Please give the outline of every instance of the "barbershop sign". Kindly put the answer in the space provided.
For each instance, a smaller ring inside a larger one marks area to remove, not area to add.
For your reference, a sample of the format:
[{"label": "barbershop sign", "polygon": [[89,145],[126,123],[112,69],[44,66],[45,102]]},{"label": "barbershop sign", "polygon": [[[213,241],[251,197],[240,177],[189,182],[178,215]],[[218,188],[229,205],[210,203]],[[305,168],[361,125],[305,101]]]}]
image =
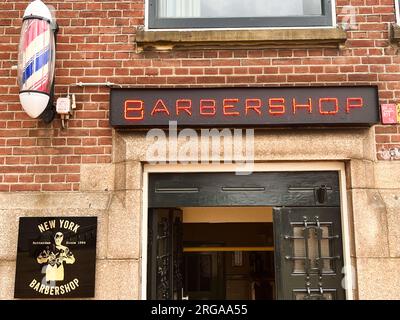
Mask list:
[{"label": "barbershop sign", "polygon": [[21,217],[19,223],[18,247],[15,286],[15,298],[73,298],[94,297],[95,275],[96,245],[97,217]]},{"label": "barbershop sign", "polygon": [[170,121],[177,121],[177,126],[202,127],[228,127],[232,126],[251,127],[293,126],[344,125],[366,126],[375,124],[379,122],[378,95],[377,87],[371,86],[356,86],[354,87],[298,87],[258,88],[196,88],[186,89],[182,88],[160,89],[112,89],[111,93],[110,114],[110,122],[113,127],[138,128],[167,127]]}]

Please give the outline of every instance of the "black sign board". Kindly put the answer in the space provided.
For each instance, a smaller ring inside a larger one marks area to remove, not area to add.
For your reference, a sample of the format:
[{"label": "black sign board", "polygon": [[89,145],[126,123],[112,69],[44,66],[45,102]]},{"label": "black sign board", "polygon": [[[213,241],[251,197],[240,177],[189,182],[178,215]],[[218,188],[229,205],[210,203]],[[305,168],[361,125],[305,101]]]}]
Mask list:
[{"label": "black sign board", "polygon": [[29,218],[20,218],[19,225],[17,260],[14,297],[19,298],[73,298],[94,297],[96,249],[97,217],[51,217]]},{"label": "black sign board", "polygon": [[110,120],[111,126],[118,127],[137,128],[166,127],[170,121],[177,121],[177,126],[202,127],[228,127],[232,126],[251,127],[258,127],[304,125],[358,125],[362,126],[375,124],[379,122],[378,93],[377,86],[356,86],[352,87],[306,87],[248,88],[212,88],[130,89],[111,89]]}]

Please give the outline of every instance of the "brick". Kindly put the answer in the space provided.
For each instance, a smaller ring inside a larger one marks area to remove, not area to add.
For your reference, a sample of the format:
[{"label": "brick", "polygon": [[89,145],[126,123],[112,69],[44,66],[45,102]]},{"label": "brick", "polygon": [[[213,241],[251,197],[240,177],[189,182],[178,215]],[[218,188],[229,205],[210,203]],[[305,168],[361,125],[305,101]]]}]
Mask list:
[{"label": "brick", "polygon": [[255,81],[255,77],[253,76],[228,76],[227,79],[227,83],[251,83]]},{"label": "brick", "polygon": [[34,182],[34,175],[19,175],[18,178],[18,182],[23,183],[30,183]]},{"label": "brick", "polygon": [[66,175],[64,174],[53,174],[55,175],[51,175],[51,182],[54,183],[65,182],[66,178]]},{"label": "brick", "polygon": [[35,175],[34,179],[35,183],[48,183],[50,180],[50,176],[48,175]]},{"label": "brick", "polygon": [[82,141],[82,145],[85,146],[92,146],[97,145],[97,138],[83,138]]},{"label": "brick", "polygon": [[391,137],[388,135],[379,135],[375,137],[376,142],[379,143],[390,143],[391,141]]},{"label": "brick", "polygon": [[210,66],[211,64],[211,60],[201,60],[195,59],[197,60],[182,60],[182,67],[188,67],[199,66],[203,67]]},{"label": "brick", "polygon": [[271,63],[271,59],[250,59],[246,60],[243,60],[241,64],[243,66],[261,66],[270,65]]},{"label": "brick", "polygon": [[12,148],[8,148],[0,147],[0,155],[11,155],[12,153],[13,148],[12,150]]},{"label": "brick", "polygon": [[10,186],[8,185],[0,184],[0,192],[9,192],[10,190]]},{"label": "brick", "polygon": [[66,157],[64,156],[54,156],[52,157],[51,158],[51,164],[65,164],[66,162]]},{"label": "brick", "polygon": [[38,166],[30,166],[27,168],[27,172],[30,173],[56,173],[57,171],[57,167],[53,166],[42,166],[36,165]]},{"label": "brick", "polygon": [[261,76],[258,76],[257,78],[257,82],[264,83],[279,83],[286,82],[286,75],[265,75]]},{"label": "brick", "polygon": [[20,158],[16,157],[6,157],[5,160],[5,164],[8,165],[19,165],[20,163]]},{"label": "brick", "polygon": [[60,165],[58,168],[58,172],[61,173],[79,173],[80,171],[80,166],[76,165]]},{"label": "brick", "polygon": [[80,175],[78,174],[67,174],[66,177],[66,182],[80,182]]},{"label": "brick", "polygon": [[46,164],[50,164],[50,161],[51,157],[49,156],[37,156],[36,161],[37,164],[42,164],[40,165]]},{"label": "brick", "polygon": [[192,83],[196,80],[192,77],[182,77],[177,76],[173,77],[167,77],[167,84],[183,84]]},{"label": "brick", "polygon": [[36,157],[22,156],[24,157],[20,157],[17,159],[19,159],[21,164],[35,164],[36,162]]},{"label": "brick", "polygon": [[214,59],[216,60],[212,60],[212,66],[239,66],[240,64],[240,60],[230,59]]},{"label": "brick", "polygon": [[2,165],[4,166],[0,166],[0,173],[4,173],[8,174],[13,173],[25,173],[26,171],[26,167],[24,166],[6,166]]},{"label": "brick", "polygon": [[[91,136],[110,136],[112,135],[112,131],[109,127],[108,129],[90,129],[89,134]],[[106,122],[107,126],[109,126],[108,121]]]},{"label": "brick", "polygon": [[400,135],[392,135],[391,138],[391,142],[394,143],[400,143]]},{"label": "brick", "polygon": [[10,191],[13,192],[24,192],[39,191],[41,190],[41,186],[38,184],[12,184],[10,188]]},{"label": "brick", "polygon": [[82,163],[96,163],[97,161],[97,160],[96,156],[91,155],[89,156],[82,156]]},{"label": "brick", "polygon": [[13,175],[7,174],[9,175],[5,175],[3,181],[5,183],[17,183],[18,181],[18,175]]},{"label": "brick", "polygon": [[42,190],[45,191],[71,191],[72,189],[72,185],[70,184],[43,184],[42,186]]},{"label": "brick", "polygon": [[316,75],[289,75],[287,79],[288,79],[289,82],[316,82]]},{"label": "brick", "polygon": [[202,83],[210,84],[215,83],[225,83],[225,77],[223,76],[209,76],[205,77],[197,77],[196,81],[201,84]]},{"label": "brick", "polygon": [[397,133],[397,128],[394,126],[376,126],[375,129],[375,133],[378,134],[386,134]]},{"label": "brick", "polygon": [[325,74],[323,75],[318,75],[317,77],[317,81],[320,82],[342,82],[346,81],[347,76],[342,74]]},{"label": "brick", "polygon": [[373,81],[377,81],[377,75],[375,74],[349,74],[348,76],[348,80],[351,81],[365,81],[369,82]]},{"label": "brick", "polygon": [[81,163],[81,156],[67,156],[66,159],[67,159],[67,163],[70,164],[76,164]]}]

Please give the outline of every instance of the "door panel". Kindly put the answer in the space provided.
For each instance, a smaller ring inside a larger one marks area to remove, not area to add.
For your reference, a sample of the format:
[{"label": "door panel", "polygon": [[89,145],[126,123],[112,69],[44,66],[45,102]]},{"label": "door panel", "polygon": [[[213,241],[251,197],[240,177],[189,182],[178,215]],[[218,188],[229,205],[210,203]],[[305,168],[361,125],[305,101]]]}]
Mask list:
[{"label": "door panel", "polygon": [[235,206],[272,206],[303,207],[312,206],[325,207],[340,206],[339,180],[337,172],[255,172],[249,175],[237,175],[233,173],[153,173],[149,175],[149,207],[161,208],[170,207],[212,207]]},{"label": "door panel", "polygon": [[315,208],[274,208],[274,231],[275,235],[276,275],[278,299],[291,300],[323,299],[336,300],[345,299],[345,292],[341,285],[342,280],[343,256],[340,208]]},{"label": "door panel", "polygon": [[177,209],[153,209],[149,210],[149,224],[148,228],[149,232],[148,247],[148,299],[155,300],[180,300],[182,297],[182,258],[183,254],[182,227],[182,211]]}]

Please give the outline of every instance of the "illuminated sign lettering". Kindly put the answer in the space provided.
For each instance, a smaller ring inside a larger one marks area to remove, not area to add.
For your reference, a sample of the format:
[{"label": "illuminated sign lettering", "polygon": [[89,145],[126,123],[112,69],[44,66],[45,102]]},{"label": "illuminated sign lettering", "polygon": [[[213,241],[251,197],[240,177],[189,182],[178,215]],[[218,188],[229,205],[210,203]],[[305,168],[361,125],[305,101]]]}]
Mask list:
[{"label": "illuminated sign lettering", "polygon": [[201,127],[228,127],[232,126],[253,127],[287,126],[296,125],[310,126],[321,125],[342,125],[365,126],[379,123],[378,95],[377,88],[373,86],[356,86],[354,87],[289,87],[267,88],[197,88],[183,89],[179,88],[163,89],[112,89],[111,93],[110,114],[110,122],[113,127],[140,128],[167,127],[170,121],[177,121],[178,126]]}]

